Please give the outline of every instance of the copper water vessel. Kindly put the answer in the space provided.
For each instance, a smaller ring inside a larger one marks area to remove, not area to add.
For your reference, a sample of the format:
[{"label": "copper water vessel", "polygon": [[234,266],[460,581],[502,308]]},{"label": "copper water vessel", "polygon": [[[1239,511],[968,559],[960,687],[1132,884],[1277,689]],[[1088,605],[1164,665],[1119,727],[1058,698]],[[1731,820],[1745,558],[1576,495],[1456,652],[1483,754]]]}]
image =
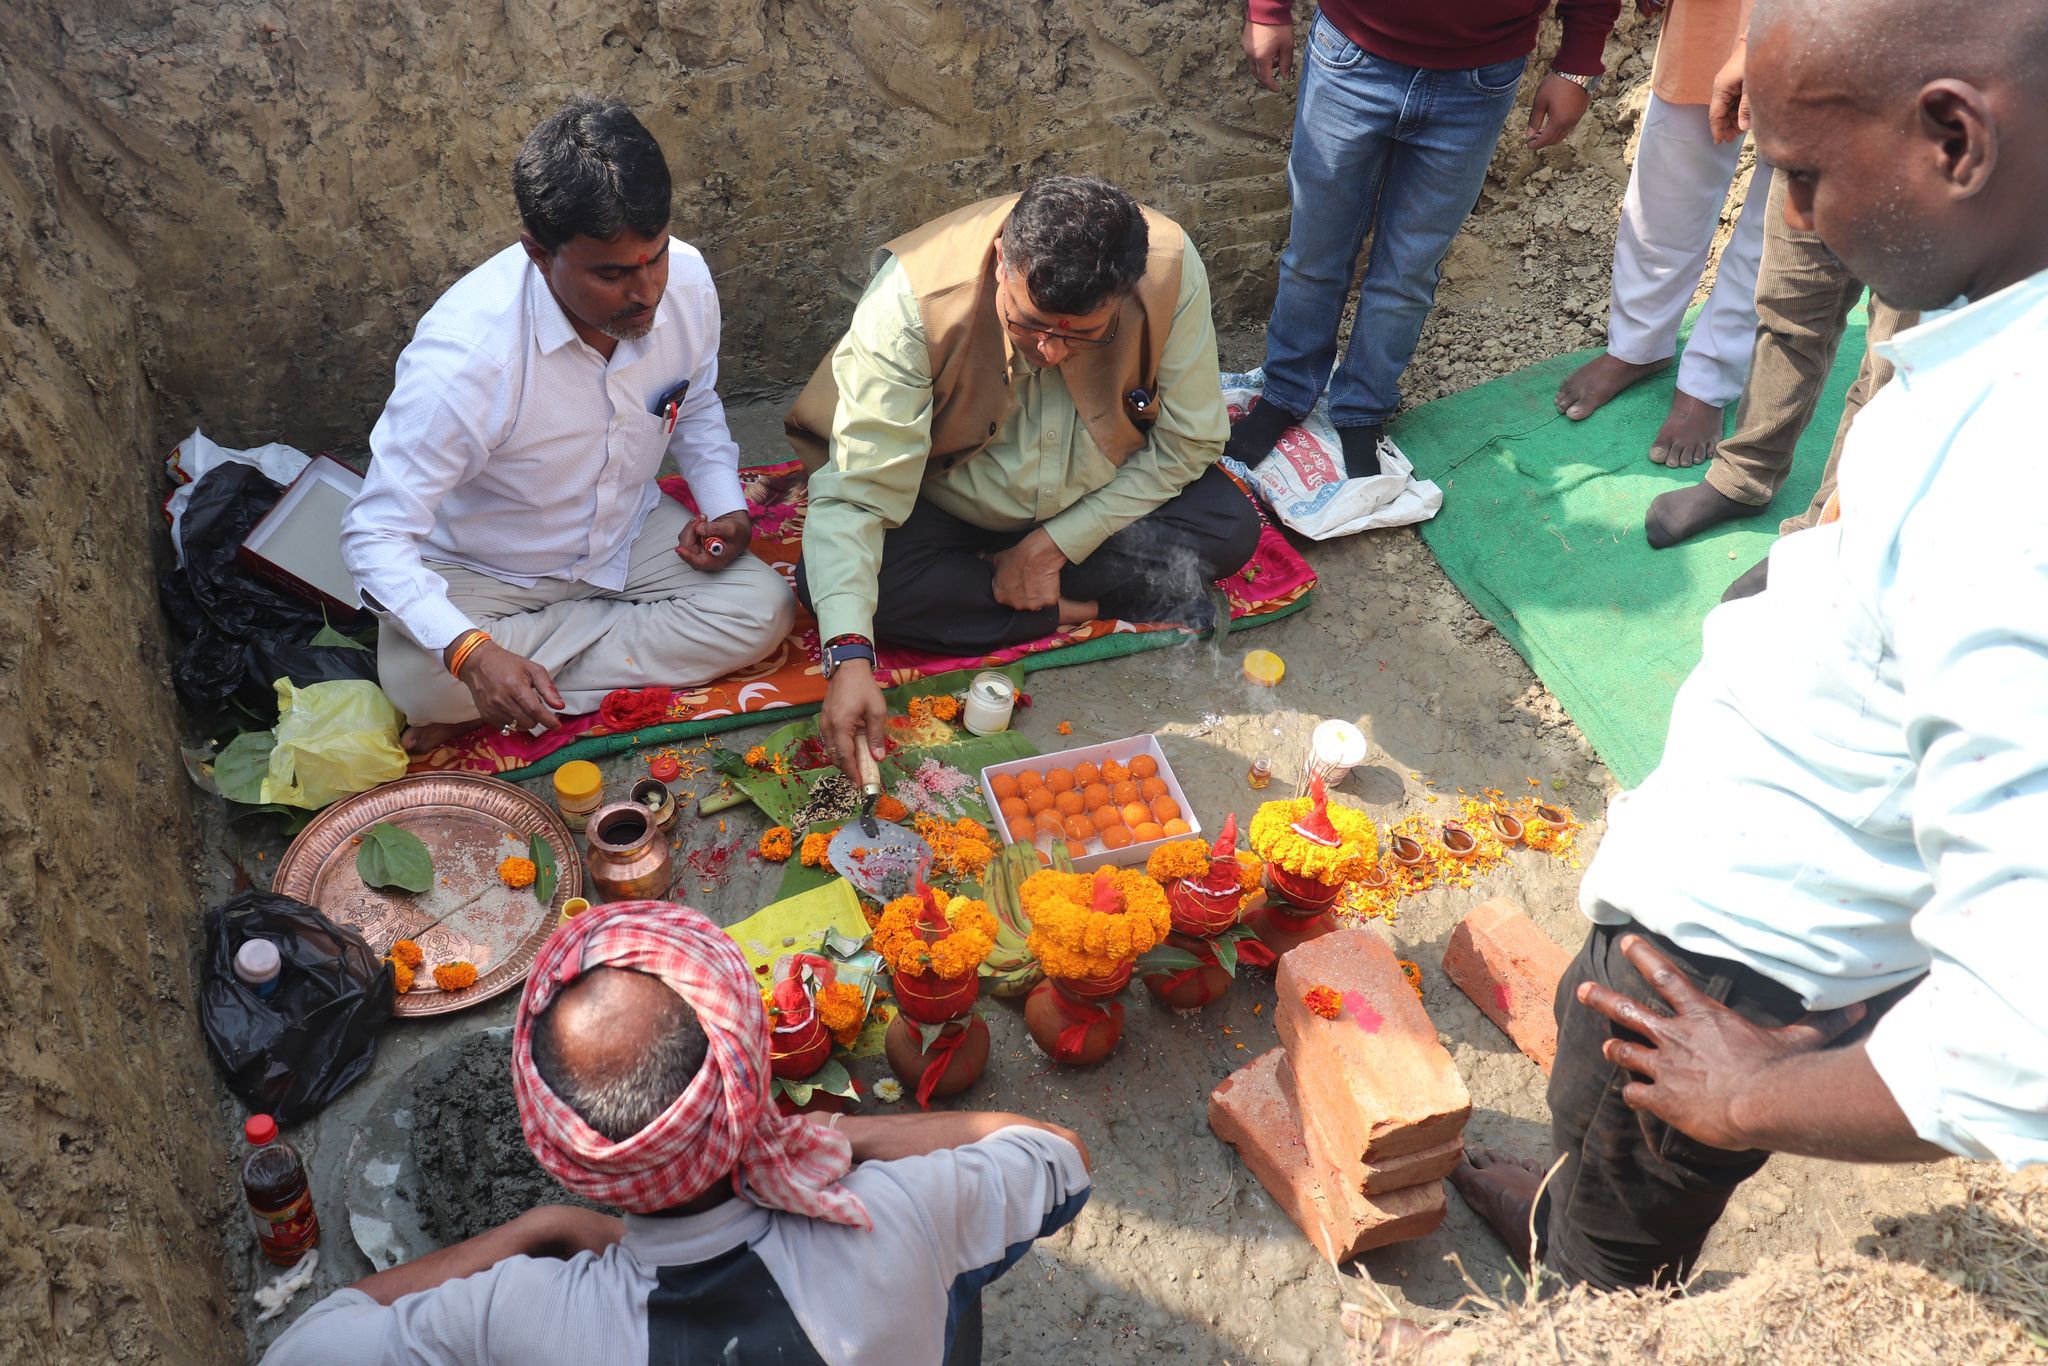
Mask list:
[{"label": "copper water vessel", "polygon": [[635,801],[603,806],[588,819],[585,865],[593,890],[591,898],[594,902],[660,899],[667,894],[674,874],[668,843],[652,812]]}]

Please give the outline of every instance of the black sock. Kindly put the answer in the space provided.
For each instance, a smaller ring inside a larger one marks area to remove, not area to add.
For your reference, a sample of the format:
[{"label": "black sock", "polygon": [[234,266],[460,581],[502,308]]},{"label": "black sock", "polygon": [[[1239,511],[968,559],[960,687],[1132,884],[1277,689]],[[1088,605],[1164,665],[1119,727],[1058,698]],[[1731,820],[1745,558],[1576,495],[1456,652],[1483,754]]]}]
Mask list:
[{"label": "black sock", "polygon": [[1285,429],[1300,422],[1300,416],[1289,413],[1277,405],[1260,400],[1234,427],[1224,449],[1224,455],[1247,465],[1256,465],[1270,453]]},{"label": "black sock", "polygon": [[1378,475],[1381,471],[1377,448],[1384,433],[1384,425],[1376,424],[1370,426],[1337,428],[1342,447],[1347,477],[1358,478]]}]

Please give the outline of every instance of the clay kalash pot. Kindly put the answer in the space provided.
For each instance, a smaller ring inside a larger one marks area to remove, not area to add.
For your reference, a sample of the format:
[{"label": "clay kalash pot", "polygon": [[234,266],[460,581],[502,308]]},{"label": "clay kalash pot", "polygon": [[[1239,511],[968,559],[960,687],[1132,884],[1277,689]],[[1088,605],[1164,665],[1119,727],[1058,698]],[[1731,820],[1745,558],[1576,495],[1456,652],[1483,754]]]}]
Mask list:
[{"label": "clay kalash pot", "polygon": [[919,1023],[938,1024],[956,1019],[971,1009],[979,994],[979,971],[947,978],[923,974],[918,975],[896,974],[890,979],[902,1014]]},{"label": "clay kalash pot", "polygon": [[588,819],[585,867],[596,893],[590,898],[596,902],[661,899],[674,879],[669,848],[653,815],[638,803],[626,802],[602,807]]},{"label": "clay kalash pot", "polygon": [[900,1012],[890,1023],[883,1042],[886,1060],[899,1079],[912,1088],[922,1108],[932,1099],[942,1098],[963,1092],[983,1075],[990,1057],[991,1043],[988,1028],[980,1016],[971,1013],[943,1025],[928,1048],[917,1025]]},{"label": "clay kalash pot", "polygon": [[1258,893],[1242,919],[1275,959],[1297,946],[1337,929],[1336,917],[1327,909],[1309,911],[1282,901],[1276,901]]},{"label": "clay kalash pot", "polygon": [[775,1009],[770,1018],[771,1031],[770,1068],[772,1076],[786,1080],[801,1081],[815,1074],[829,1058],[834,1039],[820,1018],[811,997],[799,980],[785,979],[774,988]]},{"label": "clay kalash pot", "polygon": [[1163,1005],[1176,1010],[1194,1009],[1208,1005],[1226,993],[1235,976],[1219,962],[1213,938],[1194,936],[1175,931],[1166,936],[1165,944],[1185,951],[1200,960],[1196,966],[1169,972],[1148,973],[1143,979],[1147,988]]},{"label": "clay kalash pot", "polygon": [[1268,863],[1266,871],[1268,878],[1274,888],[1303,915],[1312,916],[1328,910],[1342,895],[1345,883],[1329,883],[1291,873],[1277,865]]},{"label": "clay kalash pot", "polygon": [[1071,1066],[1089,1066],[1102,1060],[1116,1047],[1124,1028],[1124,1006],[1113,997],[1130,979],[1129,967],[1115,978],[1087,979],[1050,978],[1027,995],[1024,1014],[1027,1028],[1037,1045],[1056,1062]]}]

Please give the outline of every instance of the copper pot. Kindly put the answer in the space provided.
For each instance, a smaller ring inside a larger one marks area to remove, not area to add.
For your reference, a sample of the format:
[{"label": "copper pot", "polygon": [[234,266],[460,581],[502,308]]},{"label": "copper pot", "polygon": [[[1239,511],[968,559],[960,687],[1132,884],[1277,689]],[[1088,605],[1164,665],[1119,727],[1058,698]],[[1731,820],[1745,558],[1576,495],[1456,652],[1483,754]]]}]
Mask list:
[{"label": "copper pot", "polygon": [[597,894],[592,898],[602,902],[659,899],[669,891],[673,873],[669,847],[652,812],[635,802],[606,805],[588,818],[585,866]]}]

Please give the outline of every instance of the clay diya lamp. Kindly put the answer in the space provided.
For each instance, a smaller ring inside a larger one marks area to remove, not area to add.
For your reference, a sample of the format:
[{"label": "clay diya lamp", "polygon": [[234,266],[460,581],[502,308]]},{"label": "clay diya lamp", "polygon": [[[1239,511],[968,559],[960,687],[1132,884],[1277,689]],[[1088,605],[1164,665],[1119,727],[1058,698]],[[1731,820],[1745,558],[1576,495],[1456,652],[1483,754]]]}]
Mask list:
[{"label": "clay diya lamp", "polygon": [[928,1046],[924,1034],[906,1015],[899,1013],[891,1022],[884,1038],[884,1056],[895,1075],[912,1091],[923,1109],[930,1100],[955,1095],[972,1086],[985,1072],[991,1053],[991,1040],[987,1026],[980,1016],[972,1013],[940,1027]]},{"label": "clay diya lamp", "polygon": [[1524,825],[1521,819],[1508,812],[1497,810],[1492,813],[1490,820],[1491,827],[1494,833],[1504,846],[1511,847],[1521,844],[1525,835]]},{"label": "clay diya lamp", "polygon": [[1413,869],[1423,865],[1426,858],[1423,848],[1419,842],[1407,836],[1393,835],[1389,843],[1389,856],[1396,865],[1404,869]]},{"label": "clay diya lamp", "polygon": [[1469,862],[1478,855],[1479,847],[1476,837],[1459,822],[1447,821],[1442,824],[1440,831],[1440,840],[1447,853],[1453,858],[1461,862]]},{"label": "clay diya lamp", "polygon": [[1230,814],[1212,847],[1208,871],[1203,878],[1185,877],[1168,884],[1165,889],[1174,929],[1182,934],[1202,939],[1220,934],[1237,924],[1243,908],[1244,894],[1242,867],[1236,855],[1236,815]]},{"label": "clay diya lamp", "polygon": [[819,1017],[810,995],[800,980],[786,978],[774,987],[775,1012],[771,1019],[770,1071],[772,1076],[791,1081],[801,1081],[817,1072],[829,1058],[833,1042],[832,1036]]},{"label": "clay diya lamp", "polygon": [[606,806],[589,816],[585,867],[595,892],[591,899],[599,903],[626,900],[658,900],[666,894],[674,877],[668,844],[651,812],[637,803],[627,802]]}]

